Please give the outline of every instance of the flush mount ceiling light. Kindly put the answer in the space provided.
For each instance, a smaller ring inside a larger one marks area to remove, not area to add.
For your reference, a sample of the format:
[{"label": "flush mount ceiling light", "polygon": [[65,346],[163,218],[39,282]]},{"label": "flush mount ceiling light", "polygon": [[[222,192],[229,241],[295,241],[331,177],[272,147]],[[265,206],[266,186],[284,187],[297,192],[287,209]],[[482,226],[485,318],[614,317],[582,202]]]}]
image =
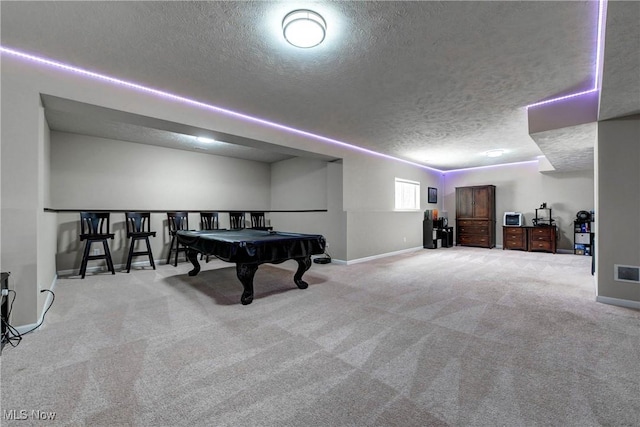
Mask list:
[{"label": "flush mount ceiling light", "polygon": [[196,139],[198,142],[205,143],[212,143],[216,142],[216,140],[211,138],[203,137],[196,137]]},{"label": "flush mount ceiling light", "polygon": [[282,23],[283,34],[286,40],[294,46],[302,48],[310,48],[318,45],[324,40],[326,32],[326,21],[318,14],[310,10],[295,10],[286,15]]},{"label": "flush mount ceiling light", "polygon": [[488,157],[499,157],[503,155],[504,151],[505,150],[498,149],[494,149],[496,150],[490,150],[484,153]]}]

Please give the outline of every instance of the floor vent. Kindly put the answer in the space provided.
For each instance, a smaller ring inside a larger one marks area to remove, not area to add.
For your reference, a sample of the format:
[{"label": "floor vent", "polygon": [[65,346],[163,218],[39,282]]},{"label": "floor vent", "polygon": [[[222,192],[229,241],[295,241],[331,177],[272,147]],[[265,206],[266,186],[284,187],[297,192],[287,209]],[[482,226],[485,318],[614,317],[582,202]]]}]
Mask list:
[{"label": "floor vent", "polygon": [[614,264],[614,280],[621,281],[629,282],[640,283],[640,267],[636,266],[631,266]]}]

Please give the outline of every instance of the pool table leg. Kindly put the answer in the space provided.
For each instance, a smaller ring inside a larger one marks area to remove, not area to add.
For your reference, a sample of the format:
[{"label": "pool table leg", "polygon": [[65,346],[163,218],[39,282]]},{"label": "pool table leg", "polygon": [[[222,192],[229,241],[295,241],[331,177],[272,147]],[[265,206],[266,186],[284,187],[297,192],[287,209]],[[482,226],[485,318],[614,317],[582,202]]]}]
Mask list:
[{"label": "pool table leg", "polygon": [[308,287],[308,283],[302,280],[303,274],[310,268],[311,264],[311,260],[310,256],[302,258],[295,258],[298,264],[298,268],[294,276],[294,281],[299,289],[305,289]]},{"label": "pool table leg", "polygon": [[198,274],[200,272],[201,268],[197,258],[199,252],[189,248],[188,250],[187,248],[187,257],[194,267],[194,269],[189,272],[188,275],[190,276],[194,276]]},{"label": "pool table leg", "polygon": [[258,268],[258,264],[244,264],[238,263],[236,266],[237,276],[243,285],[244,291],[241,297],[241,302],[243,305],[247,305],[251,303],[253,299],[253,279],[256,272]]}]

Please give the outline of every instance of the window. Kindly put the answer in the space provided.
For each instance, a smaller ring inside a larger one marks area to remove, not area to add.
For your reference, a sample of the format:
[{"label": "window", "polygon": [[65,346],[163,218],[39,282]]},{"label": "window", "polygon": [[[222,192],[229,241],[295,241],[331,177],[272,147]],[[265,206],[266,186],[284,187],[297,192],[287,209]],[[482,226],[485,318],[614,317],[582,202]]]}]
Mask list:
[{"label": "window", "polygon": [[395,178],[395,210],[420,210],[420,184],[421,183],[404,179]]}]

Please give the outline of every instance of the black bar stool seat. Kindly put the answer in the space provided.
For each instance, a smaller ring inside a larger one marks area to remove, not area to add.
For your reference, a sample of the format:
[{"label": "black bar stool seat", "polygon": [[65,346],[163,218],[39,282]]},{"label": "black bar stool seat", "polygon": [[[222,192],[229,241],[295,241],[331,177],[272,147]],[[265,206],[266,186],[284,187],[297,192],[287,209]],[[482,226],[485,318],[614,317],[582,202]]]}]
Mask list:
[{"label": "black bar stool seat", "polygon": [[[218,212],[208,211],[200,212],[201,222],[201,230],[219,230],[219,216]],[[206,262],[209,262],[209,255],[206,255]],[[203,259],[204,255],[201,253],[200,259]]]},{"label": "black bar stool seat", "polygon": [[[114,239],[115,234],[110,232],[110,213],[106,212],[80,212],[81,224],[80,241],[85,241],[85,245],[80,270],[81,277],[85,279],[87,264],[89,260],[105,259],[109,270],[115,275],[115,271],[107,239]],[[103,244],[104,254],[90,255],[91,245],[98,242]]]},{"label": "black bar stool seat", "polygon": [[[130,245],[127,263],[127,273],[129,273],[131,268],[132,258],[135,256],[147,255],[150,263],[154,270],[156,269],[150,244],[149,237],[156,237],[156,231],[150,231],[150,212],[125,212],[127,232],[127,237],[130,238]],[[134,251],[135,243],[140,240],[144,240],[146,244],[146,251]]]},{"label": "black bar stool seat", "polygon": [[219,230],[219,216],[218,212],[210,211],[200,211],[201,223],[201,230]]},{"label": "black bar stool seat", "polygon": [[184,252],[186,261],[187,259],[186,255],[187,249],[184,245],[181,245],[177,239],[177,231],[185,230],[189,230],[188,221],[188,212],[167,212],[169,234],[171,237],[170,247],[167,259],[167,264],[170,264],[172,253],[175,253],[175,257],[174,266],[177,266],[179,252]]},{"label": "black bar stool seat", "polygon": [[244,229],[245,227],[245,212],[235,211],[231,211],[233,212],[229,212],[230,226],[231,229]]},{"label": "black bar stool seat", "polygon": [[251,228],[253,229],[264,230],[271,230],[274,228],[266,225],[265,213],[263,212],[250,212],[251,224]]}]

